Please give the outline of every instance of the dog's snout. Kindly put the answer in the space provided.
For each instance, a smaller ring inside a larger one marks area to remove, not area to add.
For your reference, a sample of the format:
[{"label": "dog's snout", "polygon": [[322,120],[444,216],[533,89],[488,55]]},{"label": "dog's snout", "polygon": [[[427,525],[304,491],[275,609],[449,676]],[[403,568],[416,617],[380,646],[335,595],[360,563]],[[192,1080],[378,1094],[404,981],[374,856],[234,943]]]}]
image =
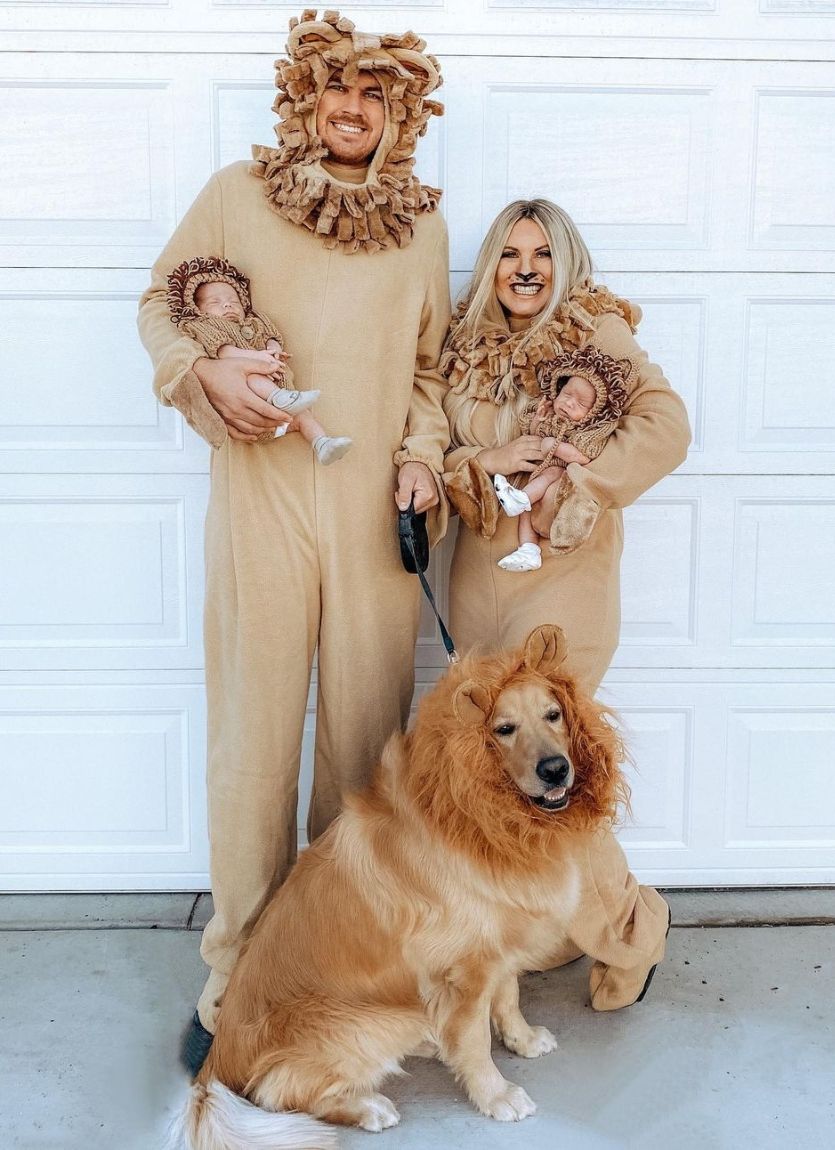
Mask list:
[{"label": "dog's snout", "polygon": [[536,769],[537,776],[550,786],[561,786],[566,784],[570,773],[570,765],[564,754],[541,759],[537,764]]}]

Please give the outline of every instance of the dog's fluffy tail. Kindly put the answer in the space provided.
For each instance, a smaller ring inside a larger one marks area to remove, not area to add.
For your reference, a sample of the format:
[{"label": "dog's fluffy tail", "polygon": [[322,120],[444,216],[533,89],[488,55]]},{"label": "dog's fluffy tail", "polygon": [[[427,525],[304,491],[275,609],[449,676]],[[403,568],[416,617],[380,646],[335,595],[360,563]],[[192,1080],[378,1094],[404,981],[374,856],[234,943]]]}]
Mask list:
[{"label": "dog's fluffy tail", "polygon": [[253,1105],[217,1081],[211,1081],[206,1085],[194,1084],[184,1110],[172,1127],[166,1150],[335,1150],[337,1143],[335,1131],[308,1115],[267,1111]]}]

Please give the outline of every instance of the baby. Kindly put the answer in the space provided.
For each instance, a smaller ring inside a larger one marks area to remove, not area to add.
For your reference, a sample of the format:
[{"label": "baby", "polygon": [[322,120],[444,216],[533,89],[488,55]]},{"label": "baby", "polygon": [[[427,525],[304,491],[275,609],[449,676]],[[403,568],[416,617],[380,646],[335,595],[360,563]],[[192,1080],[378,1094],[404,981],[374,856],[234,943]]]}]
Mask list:
[{"label": "baby", "polygon": [[573,353],[565,353],[540,365],[537,375],[542,395],[527,411],[520,422],[522,434],[543,435],[542,446],[547,455],[534,471],[524,489],[515,488],[504,475],[496,474],[494,484],[499,502],[508,516],[520,516],[518,548],[497,562],[502,569],[515,572],[538,570],[543,562],[539,538],[531,523],[531,509],[555,485],[555,527],[551,531],[552,550],[563,553],[575,550],[589,537],[600,510],[593,501],[577,492],[564,472],[568,463],[586,464],[598,455],[626,408],[629,392],[623,364],[588,345]]},{"label": "baby", "polygon": [[198,342],[210,358],[239,357],[264,360],[265,373],[247,375],[247,383],[254,393],[277,408],[294,416],[292,424],[284,424],[260,437],[267,442],[296,428],[311,445],[320,463],[326,466],[341,458],[353,444],[349,437],[331,437],[309,410],[320,396],[319,390],[301,391],[291,388],[292,377],[279,333],[268,319],[251,309],[248,279],[226,259],[199,257],[181,264],[168,278],[168,301],[172,320],[182,332]]}]

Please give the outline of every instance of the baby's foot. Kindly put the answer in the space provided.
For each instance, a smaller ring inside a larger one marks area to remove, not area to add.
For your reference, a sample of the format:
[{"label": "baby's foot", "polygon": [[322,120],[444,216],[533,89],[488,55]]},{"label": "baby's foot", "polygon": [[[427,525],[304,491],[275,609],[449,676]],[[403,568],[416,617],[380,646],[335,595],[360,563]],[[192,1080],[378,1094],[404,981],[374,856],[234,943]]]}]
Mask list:
[{"label": "baby's foot", "polygon": [[537,544],[525,542],[518,549],[498,561],[497,565],[504,570],[515,572],[527,572],[539,569],[542,564],[541,549]]},{"label": "baby's foot", "polygon": [[530,500],[526,493],[512,486],[502,474],[495,474],[493,482],[499,503],[509,517],[514,517],[531,510]]},{"label": "baby's foot", "polygon": [[293,414],[306,410],[314,405],[322,393],[318,390],[300,391],[276,387],[270,394],[267,400],[270,404],[283,411]]},{"label": "baby's foot", "polygon": [[320,436],[313,442],[313,449],[320,463],[324,466],[334,463],[345,455],[353,444],[350,437],[338,437]]}]

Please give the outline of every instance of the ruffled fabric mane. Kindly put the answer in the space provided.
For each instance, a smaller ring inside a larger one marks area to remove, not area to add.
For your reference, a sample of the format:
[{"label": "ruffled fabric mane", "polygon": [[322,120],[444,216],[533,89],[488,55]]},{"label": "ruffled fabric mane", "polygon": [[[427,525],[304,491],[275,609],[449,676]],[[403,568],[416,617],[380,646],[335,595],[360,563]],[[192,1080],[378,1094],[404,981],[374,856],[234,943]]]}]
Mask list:
[{"label": "ruffled fabric mane", "polygon": [[[325,246],[351,252],[375,252],[391,246],[405,247],[411,240],[417,215],[436,210],[442,191],[421,184],[413,173],[416,140],[425,133],[429,117],[442,114],[443,106],[426,97],[442,83],[437,59],[424,53],[425,42],[415,34],[372,36],[357,32],[353,23],[335,11],[326,11],[319,21],[314,10],[305,10],[299,20],[291,19],[286,59],[276,61],[276,98],[272,108],[281,117],[275,128],[279,147],[254,146],[251,172],[264,180],[264,192],[274,212],[322,237]],[[386,96],[387,126],[364,184],[346,184],[328,175],[320,161],[327,158],[327,151],[315,130],[316,110],[320,96],[333,72],[340,71],[346,83],[353,83],[361,70],[375,73]]]},{"label": "ruffled fabric mane", "polygon": [[640,308],[615,295],[604,286],[596,286],[590,279],[575,288],[555,312],[551,320],[531,340],[528,331],[510,332],[506,327],[488,326],[473,339],[460,328],[467,306],[467,300],[458,305],[440,363],[440,368],[454,391],[475,399],[488,399],[500,407],[522,390],[533,399],[542,395],[536,372],[539,365],[557,358],[565,351],[578,349],[585,344],[594,330],[596,318],[604,314],[618,314],[635,330],[641,316]]}]

